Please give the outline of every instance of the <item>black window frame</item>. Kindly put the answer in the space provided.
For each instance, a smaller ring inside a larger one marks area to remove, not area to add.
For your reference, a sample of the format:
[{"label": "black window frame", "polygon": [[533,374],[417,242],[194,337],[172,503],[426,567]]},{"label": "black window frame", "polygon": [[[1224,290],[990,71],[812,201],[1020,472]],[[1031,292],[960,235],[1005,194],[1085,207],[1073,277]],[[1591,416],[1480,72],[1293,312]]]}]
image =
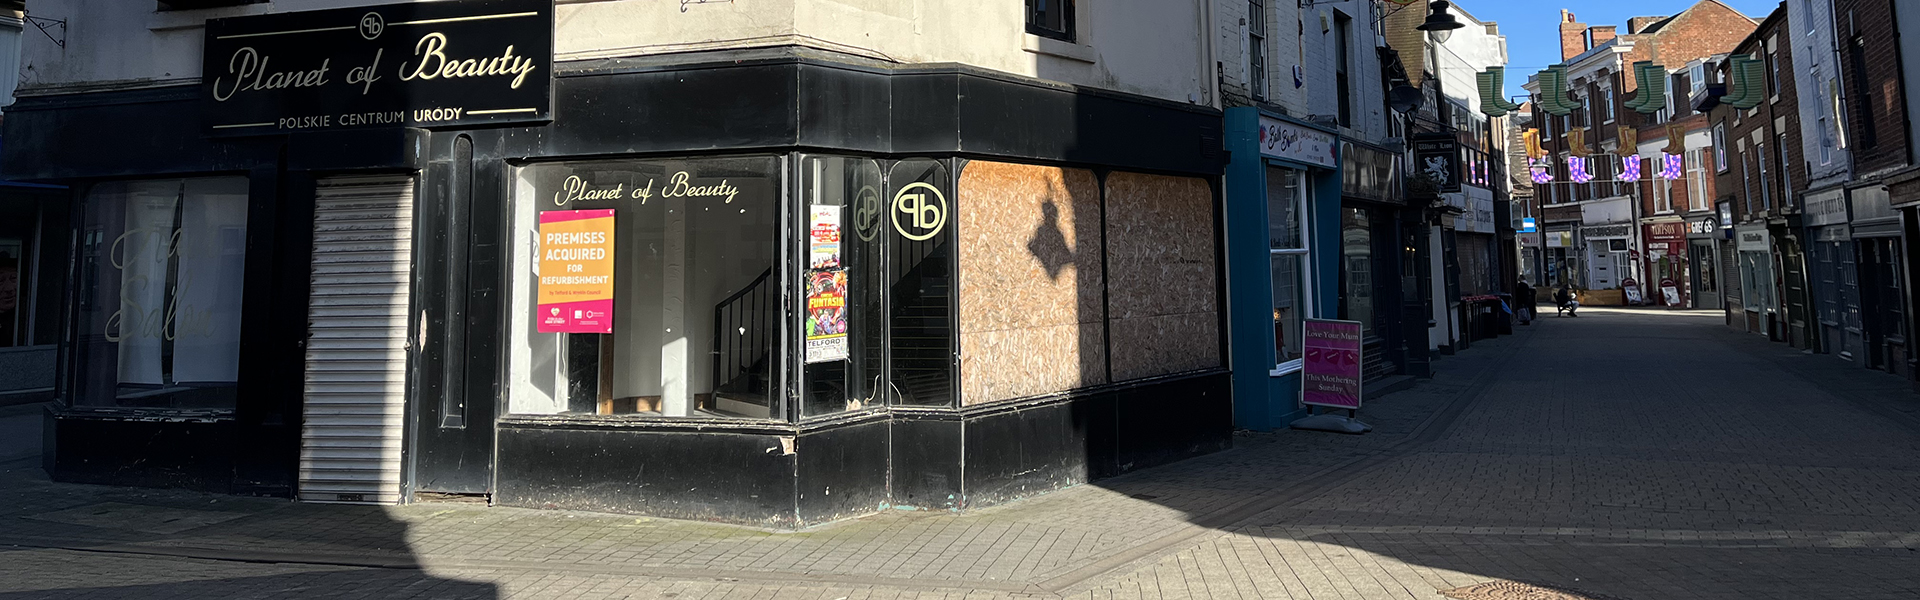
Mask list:
[{"label": "black window frame", "polygon": [[1249,75],[1248,88],[1251,96],[1256,100],[1263,100],[1267,99],[1268,79],[1266,56],[1267,23],[1265,0],[1248,0],[1249,4],[1248,34],[1249,52]]},{"label": "black window frame", "polygon": [[[1076,37],[1074,0],[1026,0],[1026,33],[1034,35],[1073,43]],[[1044,6],[1048,3],[1057,3],[1061,19],[1061,27],[1057,29],[1047,26],[1043,16],[1049,12]]]},{"label": "black window frame", "polygon": [[1354,95],[1351,87],[1354,83],[1350,75],[1351,65],[1352,19],[1343,13],[1334,11],[1335,47],[1335,69],[1338,107],[1337,122],[1341,127],[1352,127]]}]

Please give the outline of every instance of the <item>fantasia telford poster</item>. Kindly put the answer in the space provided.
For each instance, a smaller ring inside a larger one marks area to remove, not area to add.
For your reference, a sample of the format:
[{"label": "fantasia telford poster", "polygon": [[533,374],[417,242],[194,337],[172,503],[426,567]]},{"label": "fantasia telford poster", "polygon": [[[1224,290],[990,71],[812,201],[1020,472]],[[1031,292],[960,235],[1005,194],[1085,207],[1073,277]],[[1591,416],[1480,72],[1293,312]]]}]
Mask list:
[{"label": "fantasia telford poster", "polygon": [[849,355],[846,302],[847,294],[847,272],[843,269],[815,271],[807,275],[807,306],[805,327],[806,347],[806,362],[812,363],[846,359]]},{"label": "fantasia telford poster", "polygon": [[613,332],[615,210],[611,209],[546,211],[539,214],[537,331],[543,333],[594,333],[609,334]]},{"label": "fantasia telford poster", "polygon": [[1358,409],[1361,403],[1362,389],[1362,326],[1356,321],[1305,319],[1303,325],[1304,362],[1301,400],[1303,404],[1348,409]]}]

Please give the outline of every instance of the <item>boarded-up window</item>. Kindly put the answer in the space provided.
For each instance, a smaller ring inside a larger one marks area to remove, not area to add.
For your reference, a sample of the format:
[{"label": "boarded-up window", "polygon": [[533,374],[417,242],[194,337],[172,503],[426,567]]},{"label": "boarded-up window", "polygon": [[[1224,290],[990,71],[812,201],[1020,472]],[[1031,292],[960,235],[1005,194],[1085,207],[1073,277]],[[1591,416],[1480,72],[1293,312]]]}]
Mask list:
[{"label": "boarded-up window", "polygon": [[1106,178],[1106,194],[1110,325],[1113,380],[1118,381],[1217,367],[1221,364],[1217,267],[1212,191],[1202,179],[1114,172]]},{"label": "boarded-up window", "polygon": [[1058,392],[1107,382],[1103,319],[1100,192],[1094,173],[1086,170],[978,161],[967,164],[958,181],[957,204],[959,245],[962,402],[968,405]]}]

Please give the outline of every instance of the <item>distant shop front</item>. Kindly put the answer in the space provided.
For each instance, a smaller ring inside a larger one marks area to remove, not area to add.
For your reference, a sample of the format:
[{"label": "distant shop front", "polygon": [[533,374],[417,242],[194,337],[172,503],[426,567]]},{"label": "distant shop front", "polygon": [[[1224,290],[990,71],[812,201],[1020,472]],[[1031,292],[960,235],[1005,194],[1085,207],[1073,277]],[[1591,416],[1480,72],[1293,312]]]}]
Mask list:
[{"label": "distant shop front", "polygon": [[1226,130],[1233,153],[1226,175],[1229,270],[1235,274],[1228,282],[1233,340],[1231,359],[1234,372],[1235,425],[1261,431],[1285,426],[1299,414],[1305,319],[1330,317],[1339,311],[1343,230],[1341,146],[1337,132],[1249,107],[1227,109]]}]

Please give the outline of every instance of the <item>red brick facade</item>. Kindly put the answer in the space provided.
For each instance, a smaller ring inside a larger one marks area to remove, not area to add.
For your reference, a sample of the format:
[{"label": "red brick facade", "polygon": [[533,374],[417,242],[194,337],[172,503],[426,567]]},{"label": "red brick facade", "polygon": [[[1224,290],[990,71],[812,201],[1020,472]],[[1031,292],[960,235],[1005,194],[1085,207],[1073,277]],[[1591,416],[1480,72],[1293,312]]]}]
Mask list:
[{"label": "red brick facade", "polygon": [[[1701,132],[1709,126],[1706,116],[1690,110],[1689,83],[1683,74],[1669,82],[1675,109],[1663,123],[1653,115],[1641,114],[1623,106],[1634,97],[1638,85],[1630,72],[1634,61],[1651,60],[1671,70],[1680,70],[1690,61],[1725,53],[1754,31],[1754,21],[1717,0],[1702,0],[1682,13],[1671,17],[1636,17],[1629,20],[1628,34],[1615,36],[1614,26],[1591,27],[1574,20],[1574,15],[1563,11],[1560,29],[1563,61],[1583,53],[1592,47],[1615,39],[1634,44],[1617,69],[1605,75],[1614,91],[1613,122],[1605,122],[1604,94],[1599,83],[1589,83],[1569,95],[1594,99],[1596,115],[1586,115],[1578,109],[1570,116],[1554,116],[1541,111],[1535,115],[1535,126],[1542,129],[1542,147],[1554,162],[1554,180],[1562,182],[1536,186],[1534,202],[1544,205],[1580,201],[1614,195],[1606,184],[1566,184],[1568,169],[1560,154],[1571,151],[1566,130],[1585,126],[1585,149],[1590,155],[1591,169],[1597,181],[1616,177],[1620,159],[1611,153],[1603,154],[1602,144],[1618,145],[1620,127],[1634,129],[1636,145],[1669,138],[1669,126],[1679,124],[1685,132]],[[1660,167],[1657,156],[1642,160],[1641,181],[1628,187],[1639,195],[1640,215],[1655,215],[1652,191]],[[1684,213],[1691,194],[1685,179],[1674,180],[1675,208]],[[1715,185],[1710,176],[1705,186],[1711,199]],[[1541,210],[1537,214],[1558,216],[1566,212]],[[1711,161],[1710,148],[1703,155]],[[1712,211],[1710,200],[1703,205]]]},{"label": "red brick facade", "polygon": [[1857,176],[1865,178],[1908,165],[1905,104],[1901,86],[1900,61],[1892,0],[1835,0],[1834,7],[1837,25],[1836,37],[1840,45],[1840,64],[1844,82],[1849,132],[1848,139]]},{"label": "red brick facade", "polygon": [[1716,128],[1724,128],[1729,169],[1718,175],[1716,183],[1732,199],[1736,222],[1798,213],[1799,198],[1795,191],[1805,189],[1809,173],[1802,153],[1797,94],[1791,51],[1791,35],[1782,9],[1778,9],[1735,49],[1734,55],[1753,55],[1766,61],[1764,82],[1769,94],[1753,109],[1737,109],[1723,104],[1713,109],[1710,118]]}]

